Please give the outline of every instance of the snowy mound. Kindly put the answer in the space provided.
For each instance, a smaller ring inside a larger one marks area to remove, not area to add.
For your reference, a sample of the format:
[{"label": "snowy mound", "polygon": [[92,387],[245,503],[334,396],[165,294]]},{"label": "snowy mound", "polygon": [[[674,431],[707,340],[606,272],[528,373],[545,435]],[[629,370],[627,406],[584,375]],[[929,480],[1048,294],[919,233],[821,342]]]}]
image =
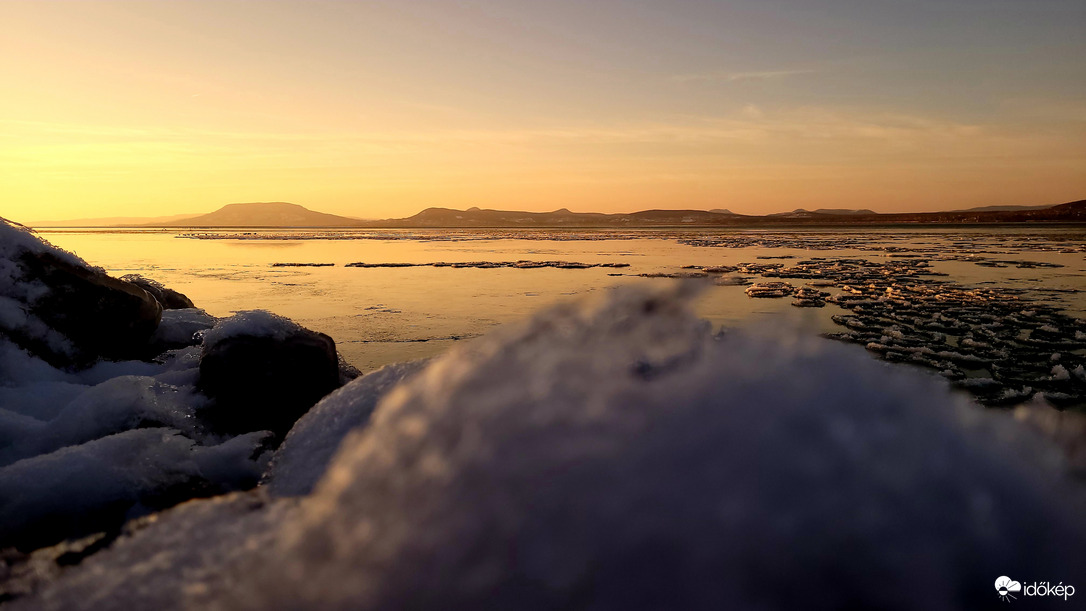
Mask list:
[{"label": "snowy mound", "polygon": [[368,421],[378,401],[400,381],[422,369],[425,360],[390,365],[360,377],[322,400],[297,421],[274,456],[265,483],[270,494],[277,496],[296,496],[309,494],[324,472],[343,439],[353,430],[363,427]]},{"label": "snowy mound", "polygon": [[[241,511],[242,500],[188,503],[87,561],[17,608],[60,609],[92,602],[95,608],[559,609],[958,608],[974,607],[992,599],[992,579],[1003,574],[1078,584],[1086,574],[1080,551],[1086,539],[1073,511],[1082,495],[1060,479],[1043,451],[998,414],[979,411],[929,377],[888,368],[845,346],[818,339],[711,337],[682,294],[625,288],[591,302],[559,306],[447,353],[381,399],[369,425],[348,435],[324,478],[309,497],[277,500],[265,508]],[[328,409],[369,388],[361,382],[326,400]]]}]

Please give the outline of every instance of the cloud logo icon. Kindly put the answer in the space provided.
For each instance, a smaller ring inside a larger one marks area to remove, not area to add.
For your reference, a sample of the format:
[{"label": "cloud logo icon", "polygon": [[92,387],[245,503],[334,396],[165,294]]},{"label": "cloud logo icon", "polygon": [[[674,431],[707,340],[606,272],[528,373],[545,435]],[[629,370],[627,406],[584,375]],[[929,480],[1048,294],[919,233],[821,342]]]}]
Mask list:
[{"label": "cloud logo icon", "polygon": [[1022,588],[1021,583],[1013,580],[1006,576],[1000,576],[995,582],[995,587],[1000,598],[1007,602],[1012,599],[1017,598],[1011,594],[1013,593],[1021,592]]}]

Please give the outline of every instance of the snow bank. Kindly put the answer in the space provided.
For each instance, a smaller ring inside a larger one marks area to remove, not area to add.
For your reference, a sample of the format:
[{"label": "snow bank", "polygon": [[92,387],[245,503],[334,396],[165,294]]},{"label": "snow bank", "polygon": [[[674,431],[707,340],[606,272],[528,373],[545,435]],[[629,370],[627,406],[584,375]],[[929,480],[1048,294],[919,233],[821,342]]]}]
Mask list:
[{"label": "snow bank", "polygon": [[151,426],[165,426],[182,431],[191,439],[198,435],[195,411],[205,401],[190,388],[181,388],[161,383],[150,377],[136,376],[119,376],[87,389],[65,405],[57,415],[47,422],[40,422],[31,434],[23,434],[11,444],[0,449],[0,467],[15,461],[101,438],[118,432]]},{"label": "snow bank", "polygon": [[[188,603],[192,609],[204,608],[202,598],[230,589],[232,576],[223,572],[223,567],[267,547],[275,532],[273,525],[289,519],[297,503],[283,498],[270,505],[259,491],[229,494],[206,500],[188,502],[166,511],[129,523],[125,529],[136,531],[134,536],[124,537],[113,543],[107,553],[100,553],[64,575],[64,588],[46,589],[37,597],[11,603],[12,608],[49,609],[90,609],[128,611],[139,609],[172,609]],[[43,571],[25,577],[23,583],[0,584],[0,592],[32,589]]]},{"label": "snow bank", "polygon": [[277,557],[247,594],[253,608],[273,604],[320,607],[456,609],[564,606],[575,599],[602,609],[649,608],[843,607],[861,600],[864,607],[954,608],[990,592],[991,575],[1010,573],[1085,576],[1078,550],[1086,538],[1046,482],[974,422],[984,417],[936,381],[891,370],[854,352],[811,339],[710,338],[683,299],[629,289],[593,303],[559,307],[444,357],[384,399],[369,427],[349,438],[297,523],[285,524]]},{"label": "snow bank", "polygon": [[[367,426],[349,434],[316,490],[295,505],[283,498],[263,509],[264,521],[228,502],[188,504],[77,567],[50,588],[14,608],[118,608],[547,609],[551,608],[640,609],[888,608],[957,609],[991,601],[993,577],[1007,573],[1078,584],[1086,574],[1080,552],[1086,539],[1075,513],[1082,495],[1058,476],[1046,453],[1002,414],[981,411],[931,377],[873,361],[860,350],[813,338],[710,337],[682,293],[624,288],[592,301],[562,305],[449,352],[386,394]],[[367,387],[362,383],[328,401],[329,408]]]},{"label": "snow bank", "polygon": [[180,494],[173,502],[191,497],[194,490],[210,492],[233,489],[259,477],[261,464],[248,459],[259,446],[265,433],[256,433],[236,438],[217,446],[205,447],[169,428],[148,428],[127,431],[17,462],[0,469],[0,539],[9,544],[32,546],[103,528],[103,511],[119,517],[112,527],[122,524],[126,512],[117,513],[117,507],[128,508],[129,516],[147,512],[139,507],[158,508],[171,505],[170,499]]}]

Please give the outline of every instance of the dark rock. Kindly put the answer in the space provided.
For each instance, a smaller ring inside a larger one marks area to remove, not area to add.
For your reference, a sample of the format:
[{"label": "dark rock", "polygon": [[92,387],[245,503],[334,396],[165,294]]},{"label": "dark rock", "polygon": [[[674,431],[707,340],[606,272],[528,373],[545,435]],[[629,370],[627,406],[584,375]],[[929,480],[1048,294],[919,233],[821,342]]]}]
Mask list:
[{"label": "dark rock", "polygon": [[239,335],[225,338],[205,348],[201,359],[199,389],[215,401],[201,414],[216,429],[230,433],[269,430],[282,439],[296,420],[308,411],[315,403],[340,385],[340,368],[334,341],[330,336],[300,328],[284,338],[271,336]]},{"label": "dark rock", "polygon": [[163,309],[180,309],[195,308],[194,303],[185,295],[175,290],[166,287],[157,281],[135,274],[130,274],[122,277],[121,279],[140,288],[151,294],[161,305]]},{"label": "dark rock", "polygon": [[18,344],[55,366],[68,367],[87,365],[100,357],[115,360],[141,358],[161,319],[162,307],[151,294],[139,287],[109,276],[100,270],[76,265],[50,252],[26,252],[17,259],[26,279],[40,281],[49,291],[29,305],[29,312],[71,341],[73,349],[70,353],[52,343],[27,335],[21,337],[17,330],[9,333]]}]

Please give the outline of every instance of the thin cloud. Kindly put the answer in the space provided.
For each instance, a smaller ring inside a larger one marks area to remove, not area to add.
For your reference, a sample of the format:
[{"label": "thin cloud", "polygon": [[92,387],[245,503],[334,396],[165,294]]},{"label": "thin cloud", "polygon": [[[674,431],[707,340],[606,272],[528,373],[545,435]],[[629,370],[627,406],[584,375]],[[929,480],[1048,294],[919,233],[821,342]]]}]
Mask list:
[{"label": "thin cloud", "polygon": [[817,72],[814,70],[776,70],[774,71],[729,72],[694,73],[673,76],[672,80],[679,82],[728,82],[773,80]]}]

